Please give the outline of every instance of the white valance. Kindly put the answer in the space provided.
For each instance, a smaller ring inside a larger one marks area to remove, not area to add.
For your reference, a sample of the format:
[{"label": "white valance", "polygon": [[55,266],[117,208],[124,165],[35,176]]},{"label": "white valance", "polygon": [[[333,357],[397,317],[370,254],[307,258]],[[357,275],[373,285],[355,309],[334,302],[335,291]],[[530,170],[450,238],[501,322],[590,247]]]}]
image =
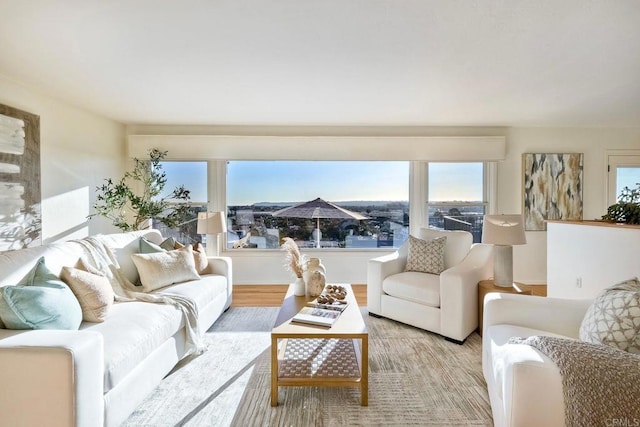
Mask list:
[{"label": "white valance", "polygon": [[452,137],[425,137],[413,136],[409,137],[333,136],[236,136],[214,135],[128,135],[128,153],[130,157],[145,158],[149,150],[155,148],[168,151],[167,159],[172,160],[346,160],[449,161],[495,161],[504,159],[506,154],[506,138],[502,136]]}]

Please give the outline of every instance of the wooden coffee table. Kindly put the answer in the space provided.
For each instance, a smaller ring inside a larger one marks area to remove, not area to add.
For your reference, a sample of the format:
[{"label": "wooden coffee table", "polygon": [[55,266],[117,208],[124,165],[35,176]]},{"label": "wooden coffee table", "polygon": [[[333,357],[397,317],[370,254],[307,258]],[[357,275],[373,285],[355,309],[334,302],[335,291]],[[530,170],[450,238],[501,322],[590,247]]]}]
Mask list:
[{"label": "wooden coffee table", "polygon": [[293,386],[361,387],[361,406],[368,406],[368,333],[356,300],[350,285],[340,284],[347,289],[347,300],[349,305],[330,328],[292,323],[291,318],[310,301],[315,298],[294,296],[292,284],[288,289],[271,335],[271,406],[278,406],[278,387]]}]

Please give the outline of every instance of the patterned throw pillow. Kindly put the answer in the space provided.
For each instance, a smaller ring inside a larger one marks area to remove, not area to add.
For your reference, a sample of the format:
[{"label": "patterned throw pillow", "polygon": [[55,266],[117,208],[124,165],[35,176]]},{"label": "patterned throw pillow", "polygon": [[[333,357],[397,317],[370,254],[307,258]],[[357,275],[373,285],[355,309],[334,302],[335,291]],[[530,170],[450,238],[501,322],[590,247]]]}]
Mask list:
[{"label": "patterned throw pillow", "polygon": [[606,289],[598,295],[587,311],[580,327],[579,334],[580,340],[591,343],[609,345],[634,354],[640,354],[640,282],[635,278],[623,282]]},{"label": "patterned throw pillow", "polygon": [[446,242],[446,236],[440,237],[430,240],[423,240],[410,235],[407,262],[405,267],[405,271],[412,271],[436,274],[440,274],[445,268],[444,257],[444,253]]}]

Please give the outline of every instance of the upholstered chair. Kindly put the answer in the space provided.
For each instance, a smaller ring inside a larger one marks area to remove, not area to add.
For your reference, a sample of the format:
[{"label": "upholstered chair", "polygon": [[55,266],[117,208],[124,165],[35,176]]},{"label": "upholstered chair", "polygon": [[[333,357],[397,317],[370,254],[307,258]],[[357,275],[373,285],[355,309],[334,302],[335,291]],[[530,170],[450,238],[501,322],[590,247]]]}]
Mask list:
[{"label": "upholstered chair", "polygon": [[[426,228],[421,228],[417,237],[428,243],[438,238],[446,237],[443,252],[443,270],[439,274],[416,271],[405,271],[410,248],[415,249],[416,240],[405,242],[395,253],[368,260],[367,292],[369,315],[391,319],[433,332],[444,336],[447,340],[461,344],[478,327],[478,282],[490,278],[492,274],[493,252],[491,245],[472,243],[472,235],[465,231],[449,231]],[[420,266],[412,265],[410,269],[421,270]],[[430,253],[427,258],[439,255]],[[416,260],[414,252],[411,262]]]}]

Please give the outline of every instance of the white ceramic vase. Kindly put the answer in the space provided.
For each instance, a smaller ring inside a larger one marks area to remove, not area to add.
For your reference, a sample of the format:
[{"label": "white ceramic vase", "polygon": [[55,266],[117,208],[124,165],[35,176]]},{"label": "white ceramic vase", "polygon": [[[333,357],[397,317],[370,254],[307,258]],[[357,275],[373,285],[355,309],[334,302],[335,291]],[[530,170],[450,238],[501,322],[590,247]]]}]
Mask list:
[{"label": "white ceramic vase", "polygon": [[307,292],[310,297],[315,297],[320,295],[324,289],[326,282],[324,273],[318,270],[311,272],[309,279],[307,283]]},{"label": "white ceramic vase", "polygon": [[319,258],[310,258],[306,263],[303,273],[303,277],[306,284],[308,282],[311,275],[314,271],[321,271],[326,277],[326,270],[324,266]]},{"label": "white ceramic vase", "polygon": [[323,282],[323,287],[318,293],[314,293],[318,290],[314,288],[313,292],[309,289],[312,278],[315,272],[319,272],[322,273],[322,278],[324,282],[326,280],[326,270],[324,266],[319,258],[310,258],[307,262],[303,275],[307,288],[306,293],[311,296],[315,296],[319,295],[322,291],[324,287],[324,283]]},{"label": "white ceramic vase", "polygon": [[294,295],[297,296],[305,296],[306,294],[305,282],[303,278],[301,277],[297,277],[294,283]]}]

